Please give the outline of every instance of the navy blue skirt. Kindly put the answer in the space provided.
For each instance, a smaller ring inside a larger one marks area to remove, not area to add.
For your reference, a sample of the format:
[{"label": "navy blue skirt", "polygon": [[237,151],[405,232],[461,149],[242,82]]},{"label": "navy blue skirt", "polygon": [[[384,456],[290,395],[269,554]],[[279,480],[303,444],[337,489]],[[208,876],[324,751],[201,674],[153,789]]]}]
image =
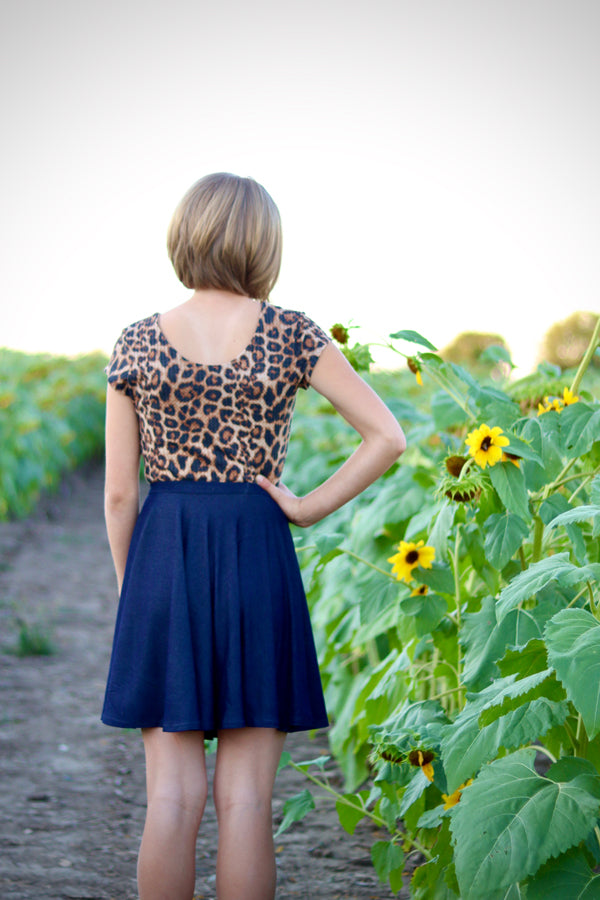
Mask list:
[{"label": "navy blue skirt", "polygon": [[180,481],[153,483],[139,515],[131,541],[117,617],[102,719],[106,725],[131,728],[161,727],[166,731],[202,730],[209,739],[220,729],[244,727],[270,727],[289,732],[321,728],[328,724],[307,603],[288,522],[277,503],[256,484]]}]

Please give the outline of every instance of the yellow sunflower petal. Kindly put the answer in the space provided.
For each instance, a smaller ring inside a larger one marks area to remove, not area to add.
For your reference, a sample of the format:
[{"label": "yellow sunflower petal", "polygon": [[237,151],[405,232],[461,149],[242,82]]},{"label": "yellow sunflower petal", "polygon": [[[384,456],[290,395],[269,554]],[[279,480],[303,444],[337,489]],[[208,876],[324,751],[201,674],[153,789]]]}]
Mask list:
[{"label": "yellow sunflower petal", "polygon": [[423,773],[427,779],[432,783],[434,779],[434,771],[433,767],[431,763],[427,763],[421,766]]},{"label": "yellow sunflower petal", "polygon": [[569,388],[565,387],[563,392],[563,396],[562,401],[565,406],[573,404],[579,402],[579,396],[573,394],[573,393]]}]

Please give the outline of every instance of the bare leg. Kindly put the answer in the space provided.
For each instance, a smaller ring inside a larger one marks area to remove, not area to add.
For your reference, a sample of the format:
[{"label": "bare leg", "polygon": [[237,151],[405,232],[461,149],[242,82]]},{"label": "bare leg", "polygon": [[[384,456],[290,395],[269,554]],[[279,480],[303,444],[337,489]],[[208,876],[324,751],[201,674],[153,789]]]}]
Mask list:
[{"label": "bare leg", "polygon": [[148,807],[138,862],[138,884],[140,900],[192,900],[195,882],[195,852],[197,835],[207,796],[207,781],[204,748],[204,733],[199,731],[168,733],[159,728],[143,729],[146,758],[146,772]]},{"label": "bare leg", "polygon": [[271,900],[275,897],[276,874],[272,829],[272,792],[278,763],[283,749],[285,734],[274,729],[264,728],[243,728],[219,730],[213,790],[219,828],[219,841],[217,859],[217,900]]}]

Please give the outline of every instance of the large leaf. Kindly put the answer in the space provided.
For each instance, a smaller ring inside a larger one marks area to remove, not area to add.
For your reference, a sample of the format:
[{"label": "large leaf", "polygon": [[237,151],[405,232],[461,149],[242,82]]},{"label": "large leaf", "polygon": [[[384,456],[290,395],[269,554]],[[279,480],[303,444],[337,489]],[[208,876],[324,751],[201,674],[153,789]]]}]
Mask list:
[{"label": "large leaf", "polygon": [[582,717],[589,738],[593,739],[600,731],[600,623],[587,610],[577,609],[565,609],[556,614],[546,625],[545,634],[549,660],[566,690],[568,697]]},{"label": "large leaf", "polygon": [[[559,516],[564,513],[571,513],[575,510],[569,503],[566,497],[556,492],[546,499],[541,505],[539,510],[539,514],[544,524],[550,527],[554,527]],[[573,551],[577,560],[581,563],[585,561],[586,557],[586,544],[581,529],[574,524],[565,521],[564,526],[572,546]]]},{"label": "large leaf", "polygon": [[392,340],[403,340],[423,346],[432,351],[436,351],[437,349],[434,345],[416,331],[408,330],[401,330],[389,335]]},{"label": "large leaf", "polygon": [[469,778],[475,775],[482,765],[495,757],[502,746],[507,750],[517,748],[542,736],[553,726],[563,724],[568,714],[568,705],[560,699],[562,691],[551,676],[552,670],[546,670],[516,681],[514,674],[498,680],[477,695],[470,695],[470,699],[453,724],[444,728],[441,747],[449,794],[455,790]]},{"label": "large leaf", "polygon": [[490,478],[495,489],[506,509],[526,520],[531,520],[531,515],[529,508],[528,494],[524,476],[520,469],[510,462],[496,464],[490,468]]},{"label": "large leaf", "polygon": [[510,442],[506,450],[512,454],[526,460],[534,462],[540,465],[543,464],[540,454],[533,448],[529,442],[519,437],[511,431],[507,430],[506,435]]},{"label": "large leaf", "polygon": [[452,572],[448,566],[442,565],[438,565],[434,563],[431,569],[423,569],[419,568],[412,571],[418,582],[425,584],[435,591],[440,593],[453,594],[455,590],[454,577]]},{"label": "large leaf", "polygon": [[377,874],[380,881],[384,882],[389,880],[392,891],[397,892],[402,888],[402,877],[404,862],[404,854],[400,846],[390,841],[376,841],[371,848],[371,857]]},{"label": "large leaf", "polygon": [[455,845],[456,870],[463,900],[477,900],[490,897],[490,886],[497,890],[516,884],[536,872],[549,858],[559,855],[585,838],[595,823],[599,808],[600,780],[593,766],[585,760],[571,759],[571,767],[552,766],[544,778],[534,770],[535,748],[518,751],[485,767],[475,782],[463,792],[460,803],[454,808],[451,824]]},{"label": "large leaf", "polygon": [[590,519],[600,517],[600,507],[593,505],[582,505],[565,511],[553,518],[548,524],[549,529],[561,525],[565,526],[577,522],[584,522]]},{"label": "large leaf", "polygon": [[427,544],[434,547],[436,554],[436,559],[446,561],[448,557],[448,537],[453,523],[456,510],[456,505],[445,501],[435,519],[434,525],[429,534]]},{"label": "large leaf", "polygon": [[524,571],[518,574],[501,592],[496,606],[496,614],[500,621],[509,611],[523,601],[533,596],[551,581],[563,578],[576,572],[578,568],[569,561],[569,554],[565,552],[543,559],[531,565]]},{"label": "large leaf", "polygon": [[[496,605],[494,599],[489,596],[482,600],[481,611],[464,615],[461,642],[466,649],[463,672],[463,681],[473,689],[479,689],[488,685],[497,672],[496,661],[503,657],[508,646],[522,647],[534,638],[542,638],[544,619],[540,620],[542,611],[537,607],[533,610],[512,609],[498,622],[496,616]],[[551,612],[545,618],[550,618]]]},{"label": "large leaf", "polygon": [[597,900],[600,896],[600,875],[594,875],[582,851],[576,849],[546,863],[534,877],[527,884],[527,900],[575,900]]},{"label": "large leaf", "polygon": [[596,406],[591,406],[581,401],[567,407],[561,414],[559,419],[561,439],[567,456],[571,458],[575,458],[584,454],[589,450],[594,442],[600,440],[600,409]]},{"label": "large leaf", "polygon": [[455,878],[449,878],[451,866],[452,852],[448,819],[444,820],[435,844],[435,856],[415,869],[410,885],[411,897],[415,900],[458,900],[458,894],[447,884],[450,880],[455,884]]},{"label": "large leaf", "polygon": [[503,514],[491,514],[486,523],[486,534],[484,548],[489,563],[497,569],[502,569],[521,545],[523,541],[529,534],[529,528],[520,516],[507,512]]}]

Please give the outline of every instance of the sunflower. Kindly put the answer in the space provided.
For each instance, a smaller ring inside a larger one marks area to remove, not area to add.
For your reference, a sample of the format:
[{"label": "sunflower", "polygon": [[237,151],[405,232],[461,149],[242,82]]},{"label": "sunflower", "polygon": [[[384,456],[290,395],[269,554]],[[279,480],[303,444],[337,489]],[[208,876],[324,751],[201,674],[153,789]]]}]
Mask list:
[{"label": "sunflower", "polygon": [[411,581],[413,569],[419,566],[426,568],[431,568],[435,555],[435,549],[430,546],[424,546],[424,541],[420,539],[419,543],[401,541],[398,547],[398,552],[386,560],[393,564],[392,571],[396,576],[398,581],[404,580],[407,584]]},{"label": "sunflower", "polygon": [[407,357],[407,365],[410,371],[415,375],[417,383],[421,386],[423,386],[422,374],[421,373],[421,368],[417,359],[413,357]]},{"label": "sunflower", "polygon": [[501,428],[497,426],[492,428],[483,423],[479,428],[469,433],[465,442],[469,448],[469,453],[474,458],[477,465],[484,469],[486,465],[493,466],[502,459],[502,448],[508,446],[509,442],[508,438],[504,436]]},{"label": "sunflower", "polygon": [[421,584],[416,588],[411,591],[411,596],[423,596],[427,595],[429,589],[427,585]]},{"label": "sunflower", "polygon": [[416,767],[420,767],[427,779],[432,783],[434,779],[434,771],[432,762],[435,757],[434,753],[430,751],[412,750],[408,756],[408,760],[411,765]]}]

